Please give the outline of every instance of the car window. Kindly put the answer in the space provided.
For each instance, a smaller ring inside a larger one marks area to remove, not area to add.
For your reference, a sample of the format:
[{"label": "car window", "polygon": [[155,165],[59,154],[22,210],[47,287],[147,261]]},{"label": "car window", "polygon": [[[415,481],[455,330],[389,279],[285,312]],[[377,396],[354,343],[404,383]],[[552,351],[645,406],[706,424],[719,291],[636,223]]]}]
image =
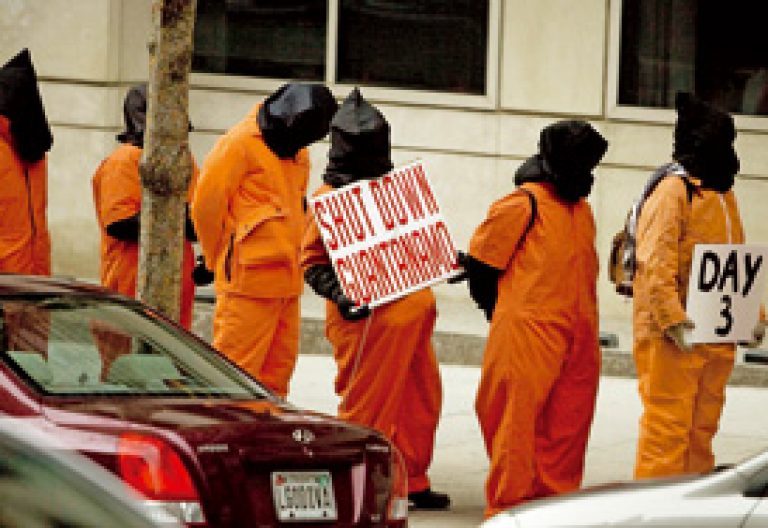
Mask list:
[{"label": "car window", "polygon": [[139,527],[148,528],[150,524],[121,504],[118,500],[64,466],[21,445],[9,445],[0,441],[0,526],[4,528],[67,528]]},{"label": "car window", "polygon": [[242,399],[262,398],[268,394],[264,389],[209,348],[189,335],[158,318],[138,304],[125,304],[107,299],[58,296],[32,299],[0,298],[0,358],[44,393],[56,395],[151,395],[179,397],[218,397]]}]

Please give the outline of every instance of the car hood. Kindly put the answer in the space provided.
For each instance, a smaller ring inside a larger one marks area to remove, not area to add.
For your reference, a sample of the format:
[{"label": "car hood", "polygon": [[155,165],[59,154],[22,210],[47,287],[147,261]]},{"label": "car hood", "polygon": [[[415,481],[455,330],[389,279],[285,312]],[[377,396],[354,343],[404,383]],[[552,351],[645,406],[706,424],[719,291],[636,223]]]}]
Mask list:
[{"label": "car hood", "polygon": [[682,477],[646,480],[597,486],[580,491],[550,498],[533,501],[498,514],[484,523],[483,528],[506,528],[598,526],[646,526],[649,519],[658,515],[662,517],[673,516],[685,498],[695,501],[698,497],[703,508],[712,503],[712,497],[743,485],[743,481],[737,472],[730,472],[703,477]]}]

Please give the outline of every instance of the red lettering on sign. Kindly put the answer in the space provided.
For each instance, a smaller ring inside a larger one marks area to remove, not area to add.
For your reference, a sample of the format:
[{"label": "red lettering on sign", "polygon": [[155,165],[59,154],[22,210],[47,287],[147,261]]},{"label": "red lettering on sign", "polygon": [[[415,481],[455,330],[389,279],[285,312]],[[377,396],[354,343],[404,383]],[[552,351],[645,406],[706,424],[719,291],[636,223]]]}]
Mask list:
[{"label": "red lettering on sign", "polygon": [[350,197],[350,193],[344,193],[339,195],[348,219],[351,230],[351,234],[359,241],[365,240],[366,236],[363,225],[356,208]]},{"label": "red lettering on sign", "polygon": [[389,200],[391,210],[396,220],[402,225],[406,225],[409,219],[405,208],[402,202],[402,198],[400,194],[400,189],[395,184],[392,177],[389,175],[385,175],[382,179],[382,183],[383,187],[386,192],[384,196]]},{"label": "red lettering on sign", "polygon": [[430,214],[435,214],[439,212],[439,208],[436,200],[433,195],[428,181],[421,165],[414,165],[411,170],[417,185],[421,193],[421,195],[426,207]]},{"label": "red lettering on sign", "polygon": [[359,297],[357,286],[355,283],[354,279],[350,281],[347,275],[350,273],[346,258],[337,258],[335,261],[335,267],[339,281],[343,291],[351,299],[356,302]]},{"label": "red lettering on sign", "polygon": [[423,228],[417,231],[414,231],[411,235],[413,242],[422,265],[430,277],[430,279],[437,277],[440,273],[440,268],[430,254],[425,241],[425,229]]},{"label": "red lettering on sign", "polygon": [[360,187],[356,187],[351,190],[352,195],[356,198],[357,204],[357,208],[361,213],[366,222],[366,224],[369,230],[370,236],[375,236],[375,231],[372,224],[362,200]]},{"label": "red lettering on sign", "polygon": [[322,201],[319,200],[314,203],[314,214],[318,224],[325,235],[326,244],[330,250],[334,250],[338,249],[338,244],[331,225],[322,218],[325,213],[325,207]]},{"label": "red lettering on sign", "polygon": [[386,297],[395,291],[385,259],[379,247],[374,246],[370,249],[369,254],[373,266],[376,270],[378,281],[381,287],[379,293],[379,298]]},{"label": "red lettering on sign", "polygon": [[330,196],[327,201],[329,211],[332,223],[334,225],[339,243],[343,247],[347,246],[351,241],[348,232],[343,210],[338,201],[336,196]]},{"label": "red lettering on sign", "polygon": [[399,188],[404,200],[407,205],[414,220],[418,220],[424,218],[424,213],[421,200],[420,200],[418,191],[414,183],[414,178],[410,169],[406,169],[396,174]]},{"label": "red lettering on sign", "polygon": [[383,241],[377,245],[378,252],[382,259],[390,275],[390,281],[392,284],[393,291],[399,291],[405,287],[399,272],[396,259],[392,252],[392,243],[387,241]]},{"label": "red lettering on sign", "polygon": [[394,229],[395,224],[392,215],[385,197],[385,193],[379,184],[377,180],[371,180],[369,183],[369,187],[373,196],[376,205],[385,227],[388,230]]}]

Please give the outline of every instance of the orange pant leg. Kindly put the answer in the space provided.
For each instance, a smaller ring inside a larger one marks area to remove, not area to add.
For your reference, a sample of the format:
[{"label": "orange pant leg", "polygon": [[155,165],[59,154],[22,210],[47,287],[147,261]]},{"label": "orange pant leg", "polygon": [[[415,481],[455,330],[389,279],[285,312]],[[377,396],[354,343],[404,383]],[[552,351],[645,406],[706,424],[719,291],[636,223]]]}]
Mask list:
[{"label": "orange pant leg", "polygon": [[493,321],[486,347],[475,407],[490,460],[489,474],[486,483],[486,517],[535,497],[539,478],[538,462],[536,458],[537,427],[551,390],[559,374],[569,341],[555,328],[524,320],[513,320],[497,317]]},{"label": "orange pant leg", "polygon": [[404,393],[395,431],[394,440],[404,457],[408,471],[408,487],[410,492],[418,492],[431,487],[427,472],[432,460],[436,430],[442,405],[442,387],[438,364],[431,342],[434,320],[427,327],[422,329],[421,341],[413,357],[403,389]]},{"label": "orange pant leg", "polygon": [[687,472],[692,473],[700,473],[707,472],[713,469],[715,464],[714,454],[712,448],[712,439],[717,431],[725,400],[725,388],[733,368],[734,363],[735,349],[732,345],[707,345],[705,352],[708,356],[701,374],[701,380],[694,407],[690,448],[688,453]]},{"label": "orange pant leg", "polygon": [[339,409],[339,418],[377,429],[393,441],[403,456],[409,476],[409,492],[420,491],[430,486],[426,473],[432,458],[434,440],[442,399],[442,391],[437,364],[430,342],[436,316],[434,305],[429,303],[431,292],[417,293],[403,300],[376,309],[368,319],[350,323],[341,319],[334,305],[328,305],[329,315],[326,334],[333,345],[338,369],[336,389],[341,398]]},{"label": "orange pant leg", "polygon": [[696,347],[690,352],[682,351],[664,337],[647,337],[636,340],[634,351],[640,384],[643,412],[641,416],[635,471],[636,478],[657,477],[683,474],[688,471],[688,454],[693,424],[694,403],[696,399],[705,358]]},{"label": "orange pant leg", "polygon": [[299,323],[299,301],[297,297],[268,299],[262,298],[252,298],[226,294],[222,294],[217,297],[213,327],[213,346],[250,374],[279,395],[285,397],[287,394],[289,381],[294,369],[298,353]]},{"label": "orange pant leg", "polygon": [[600,352],[596,324],[587,322],[580,325],[575,329],[573,341],[562,366],[561,372],[554,384],[537,423],[535,455],[537,469],[535,498],[568,492],[579,488],[583,475],[585,454],[594,413],[600,370]]}]

